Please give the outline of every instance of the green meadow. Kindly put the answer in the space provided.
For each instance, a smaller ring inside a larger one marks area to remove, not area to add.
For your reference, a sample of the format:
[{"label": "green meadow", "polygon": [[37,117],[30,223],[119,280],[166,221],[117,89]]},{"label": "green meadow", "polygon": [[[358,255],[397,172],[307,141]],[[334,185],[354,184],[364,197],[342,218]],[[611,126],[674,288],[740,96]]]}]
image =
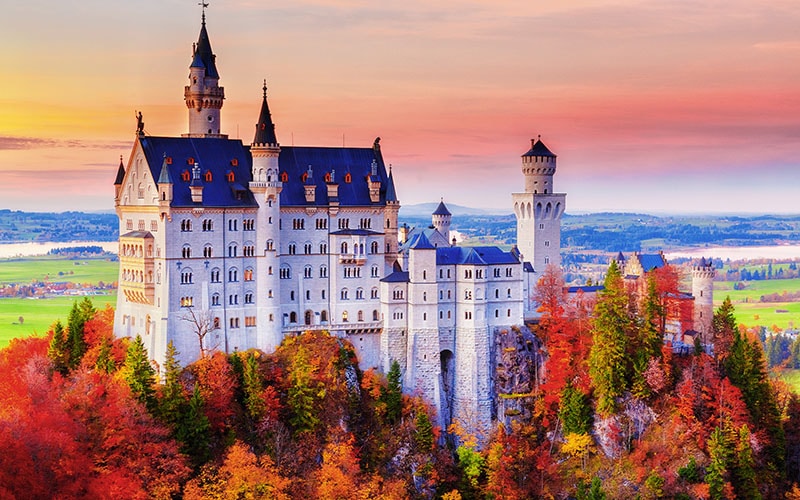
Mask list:
[{"label": "green meadow", "polygon": [[730,296],[735,309],[737,321],[748,326],[763,326],[770,327],[774,324],[780,328],[800,327],[800,302],[758,302],[762,295],[787,292],[797,292],[800,288],[800,278],[791,279],[748,281],[744,290],[733,290],[734,282],[714,282],[714,288],[715,306],[719,306],[726,296]]},{"label": "green meadow", "polygon": [[[118,262],[102,259],[67,259],[50,256],[35,257],[0,260],[0,287],[13,283],[20,285],[27,285],[34,281],[66,282],[95,285],[99,283],[114,283],[118,277]],[[12,338],[44,334],[58,318],[65,322],[74,301],[83,299],[82,297],[66,296],[43,298],[0,298],[0,348],[5,347]],[[101,309],[107,303],[116,305],[116,290],[103,291],[104,295],[90,296],[96,308]]]},{"label": "green meadow", "polygon": [[[0,298],[0,348],[5,347],[14,338],[45,334],[49,328],[55,321],[60,319],[65,325],[70,310],[74,301],[83,299],[83,297],[76,297],[61,296],[45,299],[19,298]],[[96,309],[104,308],[106,304],[116,305],[116,292],[107,295],[89,296]],[[23,323],[19,322],[19,317],[23,317]]]}]

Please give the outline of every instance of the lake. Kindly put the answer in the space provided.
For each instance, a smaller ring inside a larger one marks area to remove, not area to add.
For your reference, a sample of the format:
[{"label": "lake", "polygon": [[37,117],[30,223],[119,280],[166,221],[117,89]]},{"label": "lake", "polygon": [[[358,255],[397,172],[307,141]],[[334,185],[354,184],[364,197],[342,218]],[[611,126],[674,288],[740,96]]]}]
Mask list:
[{"label": "lake", "polygon": [[720,247],[711,246],[702,248],[694,248],[665,252],[665,256],[668,260],[681,257],[696,258],[704,257],[709,258],[718,258],[724,260],[730,259],[731,260],[760,259],[758,258],[783,260],[800,259],[800,245],[775,245],[773,246]]},{"label": "lake", "polygon": [[47,254],[50,250],[58,248],[92,246],[98,246],[108,252],[117,253],[118,249],[118,242],[76,241],[78,242],[35,242],[13,243],[0,243],[0,258],[24,257],[29,256],[43,255]]}]

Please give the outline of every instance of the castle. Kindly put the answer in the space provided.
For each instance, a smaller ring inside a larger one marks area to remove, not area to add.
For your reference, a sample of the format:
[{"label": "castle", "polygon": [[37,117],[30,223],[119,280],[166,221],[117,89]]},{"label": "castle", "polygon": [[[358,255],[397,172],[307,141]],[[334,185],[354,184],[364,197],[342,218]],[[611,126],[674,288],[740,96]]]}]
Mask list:
[{"label": "castle", "polygon": [[517,246],[508,252],[496,247],[459,247],[450,237],[451,215],[443,201],[432,215],[432,227],[409,230],[398,226],[399,201],[391,169],[385,165],[379,138],[368,148],[283,146],[279,143],[264,87],[253,140],[248,146],[222,133],[221,114],[225,96],[203,15],[198,41],[194,45],[184,97],[189,117],[189,132],[177,138],[147,135],[140,113],[134,144],[126,164],[121,159],[115,183],[115,204],[119,220],[119,292],[114,326],[117,337],[140,335],[155,363],[163,364],[169,341],[175,345],[184,364],[194,361],[206,350],[236,351],[256,348],[272,352],[285,336],[309,330],[325,330],[349,340],[355,347],[362,367],[387,371],[394,360],[402,367],[404,390],[421,394],[437,407],[440,426],[458,420],[480,433],[489,430],[493,417],[493,346],[496,333],[521,324],[536,313],[531,297],[538,276],[548,264],[560,265],[560,229],[566,194],[555,192],[556,156],[539,140],[531,140],[531,147],[522,157],[523,191],[512,195],[517,224]]}]

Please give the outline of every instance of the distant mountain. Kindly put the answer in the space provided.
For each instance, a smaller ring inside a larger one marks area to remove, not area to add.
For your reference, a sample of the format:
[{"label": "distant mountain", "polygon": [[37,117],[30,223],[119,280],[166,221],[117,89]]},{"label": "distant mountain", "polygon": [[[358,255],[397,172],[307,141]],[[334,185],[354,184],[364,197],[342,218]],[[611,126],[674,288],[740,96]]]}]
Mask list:
[{"label": "distant mountain", "polygon": [[[470,216],[503,215],[508,215],[512,213],[510,209],[488,209],[468,207],[455,204],[446,203],[448,210],[455,216]],[[434,202],[430,203],[425,203],[410,205],[402,205],[399,214],[400,217],[409,217],[416,218],[420,217],[429,218],[439,205],[439,202]]]}]

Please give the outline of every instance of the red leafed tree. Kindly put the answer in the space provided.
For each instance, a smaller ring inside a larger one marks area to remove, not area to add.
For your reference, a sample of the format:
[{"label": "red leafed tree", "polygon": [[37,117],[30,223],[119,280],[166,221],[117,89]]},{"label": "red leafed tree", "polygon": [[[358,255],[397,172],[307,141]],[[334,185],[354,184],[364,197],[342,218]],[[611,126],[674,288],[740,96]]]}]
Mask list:
[{"label": "red leafed tree", "polygon": [[322,464],[319,470],[314,474],[316,492],[315,497],[325,500],[330,499],[351,498],[357,490],[361,474],[358,457],[354,447],[354,438],[350,435],[346,435],[327,444],[322,452]]},{"label": "red leafed tree", "polygon": [[237,379],[226,356],[220,352],[216,352],[212,355],[201,358],[190,367],[196,378],[204,403],[204,410],[213,430],[218,433],[223,433],[232,422],[235,412],[235,393],[237,386]]}]

